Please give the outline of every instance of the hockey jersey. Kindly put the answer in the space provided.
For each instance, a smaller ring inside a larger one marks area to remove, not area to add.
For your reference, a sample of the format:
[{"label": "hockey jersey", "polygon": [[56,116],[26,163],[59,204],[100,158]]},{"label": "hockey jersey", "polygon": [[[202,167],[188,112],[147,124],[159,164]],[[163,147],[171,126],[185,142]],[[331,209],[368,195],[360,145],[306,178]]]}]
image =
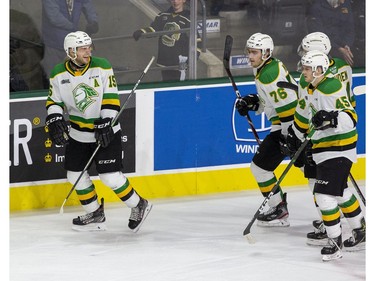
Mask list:
[{"label": "hockey jersey", "polygon": [[[177,32],[173,34],[163,35],[159,37],[158,46],[158,55],[157,64],[160,66],[175,66],[179,64],[179,55],[187,57],[189,56],[189,40],[188,33],[184,32],[181,33]],[[146,33],[158,31],[170,31],[174,30],[178,31],[182,29],[190,28],[190,12],[187,10],[177,13],[174,12],[172,7],[167,10],[167,11],[159,13],[149,27],[141,28],[142,32]],[[201,38],[197,32],[197,52],[199,57],[200,52]]]},{"label": "hockey jersey", "polygon": [[[68,114],[71,127],[69,136],[78,141],[83,142],[95,142],[94,131],[94,121],[101,117],[109,117],[114,118],[120,109],[120,101],[116,82],[112,67],[107,59],[96,57],[91,57],[90,62],[80,71],[74,71],[70,66],[69,61],[56,65],[51,74],[50,80],[49,93],[46,104],[48,114],[55,113],[63,113],[65,109]],[[120,129],[120,125],[116,124],[113,128],[115,133]]]},{"label": "hockey jersey", "polygon": [[290,74],[282,62],[275,58],[270,58],[259,68],[255,70],[255,82],[259,98],[261,105],[258,112],[264,111],[268,120],[272,123],[271,131],[282,130],[283,135],[287,135],[287,129],[294,119],[294,115],[297,102],[297,95],[295,90],[280,88],[276,85],[278,81],[284,81],[298,85],[294,79]]},{"label": "hockey jersey", "polygon": [[297,136],[302,140],[305,134],[309,132],[312,127],[311,120],[314,115],[320,110],[331,111],[339,111],[338,120],[338,124],[336,128],[330,128],[323,130],[316,130],[311,139],[313,145],[312,149],[314,161],[318,164],[332,158],[345,157],[356,163],[356,144],[358,136],[356,128],[357,119],[357,115],[347,95],[346,86],[337,79],[330,77],[326,77],[315,87],[308,83],[301,77],[298,95],[300,96],[296,110],[293,126]]}]

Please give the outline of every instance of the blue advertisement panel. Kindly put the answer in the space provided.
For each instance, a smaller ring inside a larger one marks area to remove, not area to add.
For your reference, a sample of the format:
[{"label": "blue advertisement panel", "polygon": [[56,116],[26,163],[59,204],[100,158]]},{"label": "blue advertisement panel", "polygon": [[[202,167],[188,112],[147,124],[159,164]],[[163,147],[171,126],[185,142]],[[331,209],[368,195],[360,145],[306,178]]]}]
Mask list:
[{"label": "blue advertisement panel", "polygon": [[[236,96],[231,85],[222,87],[187,89],[179,90],[164,90],[155,92],[154,147],[154,171],[162,170],[195,168],[225,165],[250,163],[252,158],[258,147],[246,118],[239,115],[234,108]],[[357,149],[358,154],[365,154],[365,94],[364,90],[365,75],[353,77],[353,88],[356,95],[358,119],[358,129],[359,137]],[[270,125],[264,114],[256,115],[250,111],[250,116],[261,140],[269,133]],[[246,85],[237,85],[242,96],[256,92],[254,82]]]}]

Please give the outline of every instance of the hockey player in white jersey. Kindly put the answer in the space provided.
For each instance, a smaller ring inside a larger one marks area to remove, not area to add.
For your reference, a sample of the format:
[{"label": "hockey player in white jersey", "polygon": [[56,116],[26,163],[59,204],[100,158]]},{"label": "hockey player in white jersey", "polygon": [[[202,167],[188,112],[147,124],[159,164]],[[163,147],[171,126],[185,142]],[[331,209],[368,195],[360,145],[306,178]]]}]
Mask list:
[{"label": "hockey player in white jersey", "polygon": [[[65,145],[65,160],[64,167],[67,171],[67,179],[72,184],[77,183],[75,189],[79,200],[87,214],[73,218],[73,229],[80,231],[105,230],[104,200],[99,204],[95,187],[87,171],[83,173],[81,179],[77,181],[96,148],[101,145],[93,160],[95,164],[100,180],[107,186],[111,188],[114,192],[131,210],[128,226],[132,231],[137,232],[152,208],[152,204],[138,194],[129,181],[121,171],[122,167],[122,149],[121,130],[119,122],[112,126],[111,122],[120,110],[120,102],[116,80],[111,66],[107,59],[91,56],[92,40],[85,32],[77,31],[68,34],[65,38],[64,48],[68,57],[66,61],[56,65],[51,73],[49,92],[46,104],[47,114],[46,121],[52,141],[58,145]],[[64,110],[68,113],[70,125],[70,131],[63,117]]]},{"label": "hockey player in white jersey", "polygon": [[[259,114],[264,112],[267,118],[271,123],[271,132],[264,138],[252,160],[250,167],[253,175],[263,196],[267,197],[276,183],[277,179],[274,171],[287,156],[286,139],[288,126],[292,123],[296,105],[297,105],[297,96],[294,90],[280,88],[276,85],[278,81],[284,81],[297,85],[295,81],[281,61],[273,57],[274,44],[272,39],[269,35],[260,33],[255,33],[247,40],[246,47],[250,63],[254,69],[255,81],[257,93],[248,95],[241,98],[236,101],[236,108],[240,115],[245,116],[249,111],[254,111]],[[257,225],[266,227],[271,226],[277,226],[286,227],[290,225],[288,218],[289,214],[287,207],[286,195],[279,186],[268,202],[269,210],[260,214],[257,218]]]},{"label": "hockey player in white jersey", "polygon": [[[316,179],[313,191],[328,237],[328,244],[321,251],[323,261],[327,261],[342,258],[341,250],[343,245],[349,252],[365,248],[365,237],[366,229],[364,216],[357,198],[348,188],[347,181],[353,162],[356,162],[356,143],[358,137],[356,127],[357,115],[348,97],[345,85],[338,80],[325,75],[329,69],[330,61],[327,55],[320,51],[309,51],[301,58],[302,72],[304,82],[299,85],[299,105],[296,109],[295,120],[290,128],[289,135],[293,134],[301,143],[312,127],[315,131],[311,139],[311,156],[316,165]],[[352,237],[342,242],[342,232],[340,218],[340,209],[352,229]]]},{"label": "hockey player in white jersey", "polygon": [[[329,38],[324,32],[314,32],[305,36],[302,40],[298,48],[297,53],[301,57],[309,51],[317,50],[322,52],[330,58],[329,67],[324,76],[329,77],[336,78],[342,82],[347,92],[347,96],[353,107],[355,107],[355,97],[352,90],[352,69],[350,65],[340,58],[334,58],[329,56],[331,48],[331,43]],[[301,167],[303,164],[303,171],[305,176],[308,180],[308,184],[311,190],[313,190],[316,176],[316,164],[311,159],[311,147],[309,144],[306,150],[296,162],[296,166]],[[307,233],[307,245],[319,246],[327,244],[327,234],[322,220],[318,220],[314,220],[312,224],[314,228],[314,231]],[[304,104],[303,100],[308,88],[307,87],[309,83],[306,82],[303,75],[301,74],[299,82],[302,99],[302,102],[298,102],[295,118],[297,126],[301,125],[300,119],[302,118],[299,113]],[[298,70],[301,71],[301,61],[298,62]],[[319,215],[320,213],[319,208],[315,202]]]}]

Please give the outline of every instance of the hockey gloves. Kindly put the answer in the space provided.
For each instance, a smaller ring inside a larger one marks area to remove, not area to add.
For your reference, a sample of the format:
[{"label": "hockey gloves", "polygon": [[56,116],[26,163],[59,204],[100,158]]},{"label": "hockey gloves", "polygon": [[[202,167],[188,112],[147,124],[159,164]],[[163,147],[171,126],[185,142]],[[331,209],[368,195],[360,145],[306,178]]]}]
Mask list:
[{"label": "hockey gloves", "polygon": [[241,116],[246,116],[248,113],[248,111],[257,111],[259,107],[259,99],[257,95],[255,94],[250,94],[250,95],[243,97],[237,99],[235,106],[237,110]]},{"label": "hockey gloves", "polygon": [[313,142],[309,141],[306,146],[305,149],[305,156],[307,164],[311,165],[312,166],[316,165],[314,159],[313,161],[312,148],[312,143]]},{"label": "hockey gloves", "polygon": [[135,41],[138,41],[141,36],[144,32],[141,30],[136,30],[133,34],[133,39],[134,37]]},{"label": "hockey gloves", "polygon": [[338,115],[338,111],[332,111],[328,112],[324,110],[319,110],[312,118],[312,123],[314,126],[316,130],[324,130],[328,128],[336,128],[338,123],[338,118],[337,120]]},{"label": "hockey gloves", "polygon": [[286,139],[287,137],[282,134],[280,134],[279,142],[280,148],[281,153],[286,156],[291,156],[291,153],[289,149],[288,148],[287,143],[287,139]]},{"label": "hockey gloves", "polygon": [[296,135],[292,127],[292,125],[291,124],[288,128],[288,132],[286,140],[287,146],[290,153],[290,155],[294,155],[297,151],[299,147],[300,147],[302,143],[301,141]]},{"label": "hockey gloves", "polygon": [[52,113],[54,114],[50,114],[46,117],[46,121],[45,123],[48,128],[49,134],[53,142],[57,145],[63,145],[67,142],[69,138],[68,135],[69,131],[65,121],[63,115],[59,113]]},{"label": "hockey gloves", "polygon": [[100,143],[103,148],[107,147],[114,137],[114,132],[112,126],[111,127],[112,118],[106,117],[108,118],[100,118],[94,121],[94,125],[95,137],[98,143]]}]

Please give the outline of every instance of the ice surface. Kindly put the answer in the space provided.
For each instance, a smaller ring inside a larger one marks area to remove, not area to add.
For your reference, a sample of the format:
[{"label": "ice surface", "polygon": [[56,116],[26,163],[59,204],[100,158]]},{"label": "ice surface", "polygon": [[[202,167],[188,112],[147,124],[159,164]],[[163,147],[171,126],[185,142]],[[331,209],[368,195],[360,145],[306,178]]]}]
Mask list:
[{"label": "ice surface", "polygon": [[[318,217],[310,190],[306,187],[284,189],[288,194],[288,204],[291,226],[286,228],[260,228],[254,223],[250,232],[256,240],[256,244],[249,244],[241,234],[261,204],[263,199],[258,190],[214,195],[158,200],[152,200],[154,207],[139,232],[134,234],[126,227],[130,211],[124,204],[118,203],[105,204],[108,231],[99,232],[76,232],[71,229],[71,219],[83,213],[81,207],[65,207],[63,215],[59,214],[59,209],[11,213],[9,221],[9,265],[10,281],[83,281],[157,280],[170,281],[250,280],[307,281],[327,280],[332,281],[366,280],[366,251],[352,253],[346,252],[341,260],[326,262],[321,262],[320,247],[306,246],[306,233],[312,230],[311,222]],[[350,232],[345,219],[343,219],[343,238],[348,239]]]}]

